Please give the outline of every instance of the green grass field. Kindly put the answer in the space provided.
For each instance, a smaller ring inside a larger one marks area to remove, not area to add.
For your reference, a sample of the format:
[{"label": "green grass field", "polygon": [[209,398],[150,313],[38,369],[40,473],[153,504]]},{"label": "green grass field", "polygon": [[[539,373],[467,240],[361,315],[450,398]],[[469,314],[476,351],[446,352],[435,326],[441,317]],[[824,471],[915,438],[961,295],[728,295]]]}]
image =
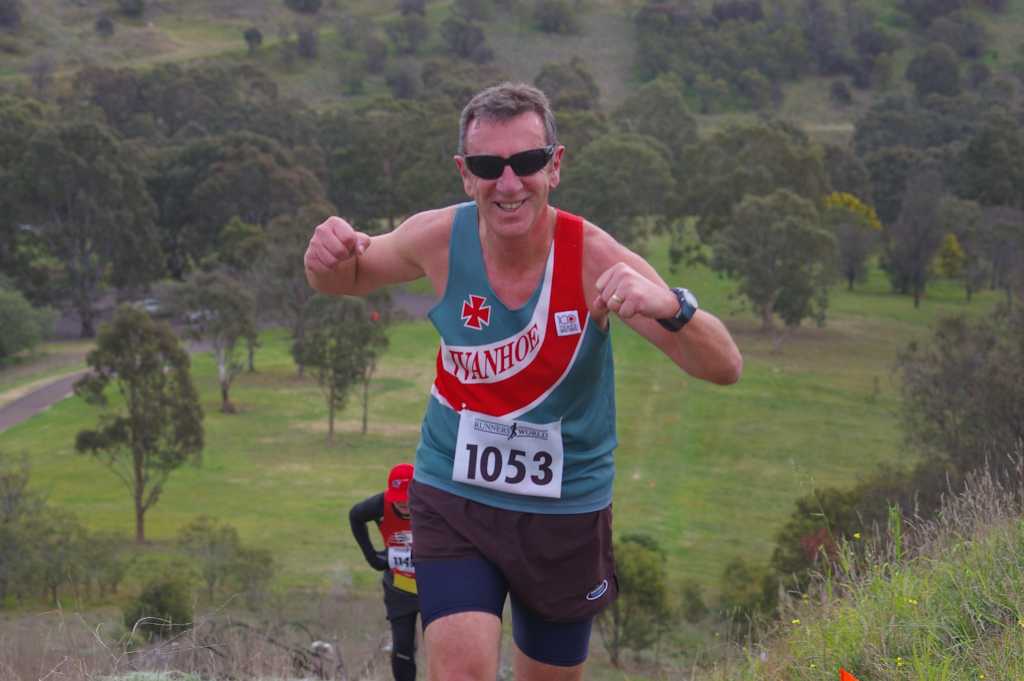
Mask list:
[{"label": "green grass field", "polygon": [[[981,314],[1000,296],[987,292],[968,306],[953,283],[937,282],[916,311],[909,298],[892,295],[880,272],[854,293],[836,289],[828,326],[791,332],[777,352],[773,340],[760,334],[753,316],[729,299],[730,283],[701,268],[671,276],[667,271],[663,242],[654,242],[649,252],[668,280],[683,282],[698,293],[704,307],[726,318],[745,357],[745,375],[736,386],[723,388],[691,380],[622,324],[614,324],[619,435],[614,509],[617,532],[651,533],[669,551],[672,587],[692,577],[713,593],[723,565],[735,556],[759,562],[769,559],[776,532],[791,511],[793,499],[820,485],[849,486],[884,462],[908,462],[899,423],[899,385],[892,375],[895,356],[912,339],[926,339],[937,316],[962,312]],[[359,590],[376,589],[376,575],[365,569],[344,517],[350,505],[380,490],[390,465],[412,458],[436,352],[436,337],[426,321],[393,326],[391,347],[380,364],[372,390],[369,434],[360,435],[360,408],[355,397],[341,416],[335,446],[326,445],[326,408],[313,378],[297,378],[284,332],[269,332],[257,356],[257,373],[240,375],[231,392],[242,413],[221,415],[213,362],[208,354],[194,355],[194,374],[205,407],[206,446],[201,467],[181,469],[173,475],[160,502],[147,515],[147,536],[158,544],[171,541],[179,528],[199,514],[213,515],[237,527],[244,541],[273,551],[280,565],[278,588],[353,585]],[[90,529],[132,534],[133,520],[127,489],[102,465],[73,451],[75,433],[94,424],[98,411],[73,397],[0,435],[0,450],[30,454],[34,487],[46,493],[52,503],[74,511]]]}]

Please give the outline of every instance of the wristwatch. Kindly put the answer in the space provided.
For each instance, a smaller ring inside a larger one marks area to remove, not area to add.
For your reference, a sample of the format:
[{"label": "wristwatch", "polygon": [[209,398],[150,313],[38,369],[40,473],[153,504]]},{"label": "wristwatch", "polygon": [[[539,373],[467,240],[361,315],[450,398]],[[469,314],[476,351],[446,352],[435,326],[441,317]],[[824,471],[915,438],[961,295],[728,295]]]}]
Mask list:
[{"label": "wristwatch", "polygon": [[677,298],[680,306],[679,310],[674,316],[667,318],[661,318],[656,320],[662,327],[671,332],[677,332],[691,320],[699,307],[698,301],[692,292],[685,288],[675,287],[670,289]]}]

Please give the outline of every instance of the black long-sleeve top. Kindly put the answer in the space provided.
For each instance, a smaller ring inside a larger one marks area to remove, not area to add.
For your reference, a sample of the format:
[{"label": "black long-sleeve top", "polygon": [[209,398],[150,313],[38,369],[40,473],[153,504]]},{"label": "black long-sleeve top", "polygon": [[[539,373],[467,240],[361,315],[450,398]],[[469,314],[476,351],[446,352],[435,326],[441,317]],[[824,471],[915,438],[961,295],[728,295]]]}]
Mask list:
[{"label": "black long-sleeve top", "polygon": [[385,571],[389,574],[386,553],[386,548],[382,551],[378,551],[371,541],[367,527],[369,522],[373,522],[379,527],[384,515],[384,496],[383,492],[366,499],[353,506],[349,512],[349,520],[353,536],[360,547],[366,561],[374,570]]}]

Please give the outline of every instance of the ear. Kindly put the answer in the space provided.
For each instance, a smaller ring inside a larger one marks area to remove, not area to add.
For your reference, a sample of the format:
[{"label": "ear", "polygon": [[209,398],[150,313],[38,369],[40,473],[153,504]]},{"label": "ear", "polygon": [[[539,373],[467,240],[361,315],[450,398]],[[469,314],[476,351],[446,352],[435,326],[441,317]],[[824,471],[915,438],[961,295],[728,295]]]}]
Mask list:
[{"label": "ear", "polygon": [[550,168],[548,172],[549,183],[550,189],[554,189],[560,184],[560,177],[561,163],[565,149],[564,145],[558,145],[550,163]]},{"label": "ear", "polygon": [[475,182],[477,178],[473,174],[469,172],[464,160],[461,156],[457,155],[453,157],[462,180],[464,191],[470,198],[474,197]]}]

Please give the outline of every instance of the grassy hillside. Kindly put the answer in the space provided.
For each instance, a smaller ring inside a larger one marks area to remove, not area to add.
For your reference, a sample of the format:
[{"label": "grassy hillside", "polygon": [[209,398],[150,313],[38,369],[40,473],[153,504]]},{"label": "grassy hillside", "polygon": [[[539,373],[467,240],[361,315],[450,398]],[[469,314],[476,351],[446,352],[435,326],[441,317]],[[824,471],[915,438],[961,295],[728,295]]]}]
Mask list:
[{"label": "grassy hillside", "polygon": [[[279,0],[149,1],[144,17],[132,20],[116,13],[114,0],[95,3],[71,3],[60,0],[33,0],[27,4],[22,30],[14,33],[0,31],[0,86],[27,85],[31,71],[41,63],[51,63],[60,82],[84,64],[142,68],[163,62],[190,63],[212,60],[227,63],[251,63],[269,72],[278,82],[283,93],[318,107],[345,100],[339,66],[346,49],[338,29],[344,16],[363,17],[380,22],[397,17],[395,2],[327,0],[315,19],[292,12]],[[483,25],[489,46],[495,51],[494,65],[511,78],[533,81],[543,65],[580,56],[600,86],[603,108],[614,109],[638,84],[632,67],[635,37],[630,14],[643,4],[637,0],[586,0],[578,5],[581,31],[574,35],[549,35],[535,30],[529,16],[531,2],[504,4]],[[830,78],[808,77],[784,87],[785,97],[775,113],[802,126],[818,139],[843,140],[852,132],[852,122],[879,95],[909,88],[902,75],[911,56],[926,44],[926,39],[914,33],[894,0],[872,0],[863,4],[877,12],[882,24],[900,40],[902,47],[896,52],[891,82],[884,90],[854,90],[854,102],[842,107],[829,99]],[[1019,49],[1024,33],[1024,0],[1009,0],[1007,12],[998,16],[980,11],[974,12],[992,37],[984,61],[997,70],[1020,58]],[[279,49],[283,30],[294,38],[297,27],[314,25],[320,34],[318,59],[283,60]],[[451,9],[449,0],[434,0],[427,3],[432,33],[420,56],[442,51],[438,28]],[[242,34],[249,27],[259,28],[265,39],[257,54],[249,56]],[[115,18],[115,34],[104,38],[96,33],[95,21],[103,13]],[[365,95],[388,94],[383,75],[369,77]],[[701,117],[705,130],[737,118],[736,113]],[[697,4],[710,7],[712,1]]]},{"label": "grassy hillside", "polygon": [[836,670],[842,666],[863,680],[884,681],[900,679],[961,680],[1004,680],[1024,678],[1024,525],[1019,516],[1024,489],[1020,479],[998,483],[986,477],[976,478],[967,491],[951,501],[937,519],[919,525],[908,535],[867,549],[872,558],[865,567],[851,560],[853,547],[845,547],[847,572],[819,582],[815,594],[785,616],[774,639],[748,653],[746,661],[710,676],[716,681],[806,681],[835,678]]}]

